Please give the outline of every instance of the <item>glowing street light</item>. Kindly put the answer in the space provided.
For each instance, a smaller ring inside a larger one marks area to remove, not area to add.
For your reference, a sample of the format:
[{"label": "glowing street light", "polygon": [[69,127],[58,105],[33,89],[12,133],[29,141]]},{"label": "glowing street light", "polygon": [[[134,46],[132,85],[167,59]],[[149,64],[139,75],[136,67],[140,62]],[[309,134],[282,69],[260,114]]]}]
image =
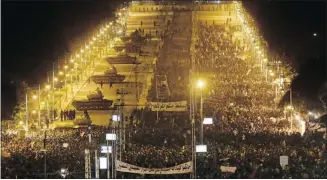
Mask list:
[{"label": "glowing street light", "polygon": [[201,89],[204,87],[204,81],[200,80],[197,82],[197,87]]},{"label": "glowing street light", "polygon": [[296,120],[300,120],[302,118],[298,115],[296,115],[295,118]]},{"label": "glowing street light", "polygon": [[289,105],[285,108],[288,110],[292,110],[294,108],[290,105]]},{"label": "glowing street light", "polygon": [[50,89],[50,85],[46,85],[46,89]]},{"label": "glowing street light", "polygon": [[61,71],[60,70],[59,75],[63,75],[63,72]]},{"label": "glowing street light", "polygon": [[69,67],[66,65],[63,67],[66,69]]},{"label": "glowing street light", "polygon": [[34,100],[37,99],[37,95],[34,95],[32,96]]}]

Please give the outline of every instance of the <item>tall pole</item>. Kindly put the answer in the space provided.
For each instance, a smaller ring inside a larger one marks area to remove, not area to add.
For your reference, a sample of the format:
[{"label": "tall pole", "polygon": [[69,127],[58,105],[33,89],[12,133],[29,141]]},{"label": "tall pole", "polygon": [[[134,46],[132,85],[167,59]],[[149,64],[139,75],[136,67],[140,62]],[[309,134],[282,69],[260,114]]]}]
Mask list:
[{"label": "tall pole", "polygon": [[110,169],[109,164],[110,166],[109,153],[109,142],[107,139],[107,178],[110,179]]},{"label": "tall pole", "polygon": [[99,179],[99,164],[97,154],[97,150],[95,150],[95,178],[98,179]]},{"label": "tall pole", "polygon": [[28,126],[29,128],[28,121],[28,95],[26,91],[26,121],[25,125],[26,127],[26,131],[28,131]]},{"label": "tall pole", "polygon": [[65,53],[65,62],[64,69],[65,83],[65,92],[66,94],[65,101],[67,101],[67,78],[66,74],[67,70],[67,57]]},{"label": "tall pole", "polygon": [[66,73],[67,71],[66,68],[67,70],[66,66],[67,68],[66,64],[64,68],[65,70],[65,74],[64,72],[65,78],[65,92],[66,96],[65,99],[67,102],[67,76]]},{"label": "tall pole", "polygon": [[90,162],[90,151],[89,149],[85,149],[85,179],[91,179],[91,175]]},{"label": "tall pole", "polygon": [[55,64],[53,61],[53,71],[52,84],[53,82],[52,91],[52,121],[53,123],[55,119],[54,115],[55,113],[54,100],[55,102],[54,94],[55,82],[54,77],[55,79],[54,75],[55,77],[54,73],[55,75]]},{"label": "tall pole", "polygon": [[[51,119],[50,118],[49,102],[49,98],[47,93],[47,103],[46,101],[47,105],[46,103],[47,109],[47,120]],[[49,75],[47,70],[47,76],[48,80],[47,78],[48,82],[48,86],[50,82],[50,80]],[[50,122],[46,123],[47,125],[47,129],[48,127],[48,123]]]},{"label": "tall pole", "polygon": [[111,152],[112,161],[111,159],[112,165],[112,176],[114,180],[116,172],[114,170],[115,167],[113,166],[117,163],[113,163],[115,162],[114,158],[115,160],[114,155],[115,152],[114,149],[115,147],[116,149],[114,141],[111,141],[112,149],[112,154]]},{"label": "tall pole", "polygon": [[70,75],[71,85],[71,89],[72,97],[74,97],[73,92],[73,82],[72,75],[73,77],[72,73],[73,73],[72,71]]},{"label": "tall pole", "polygon": [[47,156],[46,149],[46,135],[47,137],[46,133],[46,129],[44,132],[44,139],[43,143],[44,151],[44,179],[47,179],[47,159],[46,154]]},{"label": "tall pole", "polygon": [[41,111],[40,101],[41,95],[40,97],[41,91],[40,93],[41,89],[40,91],[41,87],[39,86],[41,86],[39,83],[38,96],[38,118],[39,126],[41,126],[41,114],[40,110]]},{"label": "tall pole", "polygon": [[[118,138],[117,137],[116,139],[114,142],[114,149],[115,147],[114,151],[115,150],[113,155],[112,156],[116,162],[117,160],[117,156],[118,152],[117,145],[118,143],[117,142]],[[114,134],[116,134],[116,138],[117,136],[116,126],[116,122],[114,122],[113,125],[114,125],[114,129],[112,130],[114,130]],[[114,179],[116,176],[116,169],[114,169]]]},{"label": "tall pole", "polygon": [[[47,105],[46,103],[47,107],[47,119],[51,118],[50,117],[49,104],[48,100],[49,102],[49,98],[47,96]],[[48,123],[50,122],[46,123],[46,124],[48,128]]]},{"label": "tall pole", "polygon": [[194,101],[193,90],[192,78],[193,73],[191,69],[190,71],[190,76],[189,80],[190,88],[190,114],[191,132],[191,136],[192,136],[191,140],[191,144],[192,160],[193,165],[192,170],[191,178],[195,178],[196,177],[195,164],[195,139],[194,119]]},{"label": "tall pole", "polygon": [[200,99],[201,97],[200,110],[200,122],[201,128],[200,131],[201,129],[200,136],[200,140],[202,145],[203,143],[203,100],[202,91],[202,87],[200,91],[200,97],[201,95]]},{"label": "tall pole", "polygon": [[290,98],[291,112],[290,120],[291,122],[291,131],[293,131],[293,110],[292,95],[292,88],[290,83]]}]

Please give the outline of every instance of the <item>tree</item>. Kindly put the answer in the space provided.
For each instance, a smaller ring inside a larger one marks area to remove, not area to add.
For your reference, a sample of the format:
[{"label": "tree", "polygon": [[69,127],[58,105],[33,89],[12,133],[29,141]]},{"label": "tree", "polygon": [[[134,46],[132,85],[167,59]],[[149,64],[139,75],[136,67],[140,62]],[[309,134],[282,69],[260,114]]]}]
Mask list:
[{"label": "tree", "polygon": [[325,81],[319,90],[318,94],[318,98],[319,100],[322,104],[322,108],[324,109],[324,113],[327,113],[327,81]]},{"label": "tree", "polygon": [[26,82],[21,82],[23,83],[18,84],[17,89],[16,100],[17,98],[17,103],[13,110],[12,119],[15,120],[20,121],[25,119],[26,115],[26,94],[29,90],[28,85]]}]

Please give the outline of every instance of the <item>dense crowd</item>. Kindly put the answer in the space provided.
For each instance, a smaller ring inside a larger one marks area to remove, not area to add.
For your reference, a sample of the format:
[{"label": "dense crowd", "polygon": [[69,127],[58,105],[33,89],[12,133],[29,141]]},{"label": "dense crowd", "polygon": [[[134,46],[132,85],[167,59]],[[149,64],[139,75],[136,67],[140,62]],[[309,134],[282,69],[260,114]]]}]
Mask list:
[{"label": "dense crowd", "polygon": [[[237,28],[229,28],[230,19],[223,26],[198,24],[198,40],[195,55],[199,69],[208,82],[204,96],[204,115],[214,117],[214,125],[204,125],[204,142],[208,147],[208,151],[204,153],[197,153],[196,162],[196,178],[327,178],[325,143],[327,137],[320,132],[300,134],[296,126],[291,131],[282,111],[274,106],[274,92],[271,84],[267,83],[255,59],[250,56],[244,56],[244,52],[249,50],[233,35]],[[111,130],[107,127],[85,127],[87,128],[49,130],[45,132],[37,133],[30,137],[21,137],[16,134],[2,132],[1,141],[2,151],[7,152],[10,156],[2,159],[1,177],[6,178],[43,178],[44,164],[47,164],[47,178],[64,178],[60,173],[61,168],[67,168],[69,173],[65,178],[84,178],[85,149],[91,149],[92,178],[94,175],[94,150],[98,150],[98,156],[101,156],[100,146],[105,144],[105,133]],[[191,160],[191,125],[188,112],[154,112],[147,108],[134,110],[132,114],[125,118],[126,136],[126,149],[122,150],[122,161],[138,166],[150,168],[161,168],[174,166]],[[186,66],[181,65],[176,67],[178,76],[169,76],[168,80],[169,88],[184,93],[183,97],[187,97],[188,70],[178,71]],[[178,175],[144,175],[125,173],[118,173],[117,178],[188,178],[190,174]],[[237,167],[235,173],[221,172],[220,166]],[[279,160],[280,156],[289,156],[288,166],[281,166]],[[179,94],[169,98],[170,101],[182,100]],[[105,178],[106,173],[101,170],[100,177]],[[162,68],[161,71],[168,73],[172,70]],[[155,91],[150,91],[150,96],[155,97]],[[197,132],[197,144],[199,144],[198,134]],[[198,121],[195,127],[199,127]],[[171,66],[161,66],[166,68]]]}]

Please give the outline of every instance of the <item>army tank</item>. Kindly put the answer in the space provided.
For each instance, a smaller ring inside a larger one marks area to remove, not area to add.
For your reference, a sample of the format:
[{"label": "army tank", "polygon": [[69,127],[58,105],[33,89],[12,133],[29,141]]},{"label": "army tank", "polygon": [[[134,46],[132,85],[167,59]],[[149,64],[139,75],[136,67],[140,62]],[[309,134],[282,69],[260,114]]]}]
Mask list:
[{"label": "army tank", "polygon": [[115,67],[113,65],[112,67],[106,70],[103,75],[95,75],[90,78],[97,84],[103,84],[118,83],[122,82],[125,78],[125,76],[117,73],[117,71]]},{"label": "army tank", "polygon": [[87,96],[88,100],[74,100],[72,103],[72,104],[78,111],[87,110],[110,110],[113,103],[113,101],[111,100],[104,99],[104,97],[100,89],[101,88],[97,88],[96,91],[88,95]]},{"label": "army tank", "polygon": [[121,54],[117,54],[119,55],[115,57],[110,57],[106,58],[106,59],[109,64],[142,64],[138,61],[137,61],[136,57],[134,57],[130,56],[125,53],[119,53]]},{"label": "army tank", "polygon": [[123,44],[118,44],[114,46],[114,49],[119,52],[124,50],[128,53],[139,53],[141,50],[141,46],[140,44],[136,44],[132,43],[129,41]]}]

